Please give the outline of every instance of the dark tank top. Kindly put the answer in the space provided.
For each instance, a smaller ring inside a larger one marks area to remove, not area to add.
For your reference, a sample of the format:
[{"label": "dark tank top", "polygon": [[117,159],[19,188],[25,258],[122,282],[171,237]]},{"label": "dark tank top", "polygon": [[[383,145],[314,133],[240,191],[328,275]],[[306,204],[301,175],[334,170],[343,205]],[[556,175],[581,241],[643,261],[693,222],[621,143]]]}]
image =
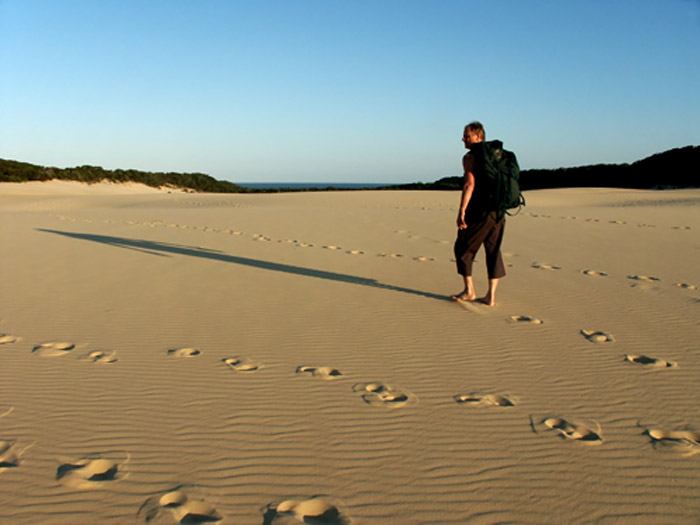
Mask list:
[{"label": "dark tank top", "polygon": [[483,165],[477,157],[478,153],[474,152],[470,152],[474,160],[474,189],[465,214],[465,220],[467,224],[481,220],[489,213],[489,205],[490,196],[487,191],[488,189],[483,179],[485,175],[483,172]]}]

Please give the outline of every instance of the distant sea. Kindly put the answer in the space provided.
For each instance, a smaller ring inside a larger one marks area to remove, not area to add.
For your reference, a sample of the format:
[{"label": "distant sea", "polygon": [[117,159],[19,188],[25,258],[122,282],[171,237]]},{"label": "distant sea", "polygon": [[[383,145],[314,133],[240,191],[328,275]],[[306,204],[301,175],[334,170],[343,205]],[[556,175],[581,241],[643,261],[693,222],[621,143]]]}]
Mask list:
[{"label": "distant sea", "polygon": [[254,189],[325,189],[331,187],[341,189],[372,189],[394,185],[399,183],[351,183],[329,182],[309,182],[305,183],[293,182],[262,183],[250,182],[236,182],[236,184],[245,188]]}]

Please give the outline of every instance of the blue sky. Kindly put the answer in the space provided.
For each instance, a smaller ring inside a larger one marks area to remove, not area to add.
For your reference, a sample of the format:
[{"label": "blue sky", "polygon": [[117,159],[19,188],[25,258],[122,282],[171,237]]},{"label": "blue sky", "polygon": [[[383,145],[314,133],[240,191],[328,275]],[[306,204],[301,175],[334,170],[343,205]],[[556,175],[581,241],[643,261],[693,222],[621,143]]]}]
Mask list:
[{"label": "blue sky", "polygon": [[460,174],[462,126],[474,119],[484,122],[488,138],[499,138],[518,155],[522,168],[548,168],[610,162],[631,162],[667,149],[700,143],[700,0],[481,0],[360,0],[196,1],[160,0],[0,0],[0,158],[58,167],[85,165],[153,171],[203,172],[233,182],[414,182]]}]

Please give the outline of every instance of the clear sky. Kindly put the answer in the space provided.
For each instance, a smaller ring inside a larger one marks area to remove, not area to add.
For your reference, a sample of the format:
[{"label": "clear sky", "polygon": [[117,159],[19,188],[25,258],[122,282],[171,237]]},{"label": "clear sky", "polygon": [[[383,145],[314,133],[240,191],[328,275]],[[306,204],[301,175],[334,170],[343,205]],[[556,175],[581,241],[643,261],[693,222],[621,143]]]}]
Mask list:
[{"label": "clear sky", "polygon": [[59,168],[85,165],[152,171],[202,172],[233,182],[414,182],[461,174],[462,126],[475,119],[484,122],[488,138],[499,138],[517,154],[522,168],[549,168],[598,163],[631,162],[670,148],[700,144],[700,0],[278,0],[274,1],[156,0],[0,0],[0,157]]}]

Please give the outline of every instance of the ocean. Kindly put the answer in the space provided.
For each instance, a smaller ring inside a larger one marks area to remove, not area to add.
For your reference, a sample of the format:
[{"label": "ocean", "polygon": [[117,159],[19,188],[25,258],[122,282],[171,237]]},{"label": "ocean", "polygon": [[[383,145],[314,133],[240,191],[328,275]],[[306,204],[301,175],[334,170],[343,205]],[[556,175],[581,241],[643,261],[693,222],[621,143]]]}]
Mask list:
[{"label": "ocean", "polygon": [[249,182],[236,182],[236,184],[245,188],[254,189],[292,189],[296,190],[305,189],[324,189],[328,188],[345,189],[374,189],[394,185],[398,183],[351,183],[329,182],[308,182],[304,183],[294,182],[279,182],[275,183]]}]

